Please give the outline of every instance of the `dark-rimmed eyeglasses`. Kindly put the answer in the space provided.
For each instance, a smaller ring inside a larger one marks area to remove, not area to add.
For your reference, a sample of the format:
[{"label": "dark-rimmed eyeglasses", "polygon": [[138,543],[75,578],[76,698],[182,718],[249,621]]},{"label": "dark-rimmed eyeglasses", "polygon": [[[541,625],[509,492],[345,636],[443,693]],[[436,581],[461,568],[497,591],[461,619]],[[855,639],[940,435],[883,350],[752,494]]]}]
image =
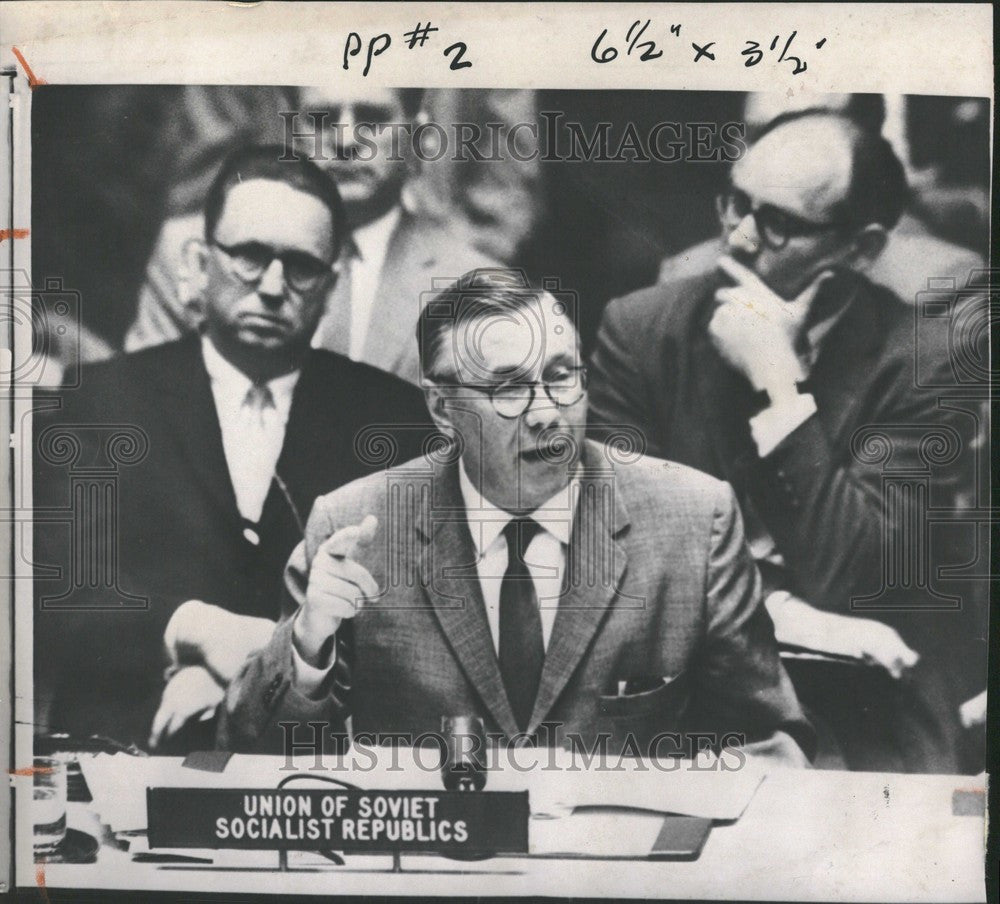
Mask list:
[{"label": "dark-rimmed eyeglasses", "polygon": [[297,292],[306,292],[318,287],[325,278],[334,274],[334,267],[305,252],[297,251],[279,251],[263,243],[248,242],[227,246],[213,238],[210,243],[224,253],[228,260],[228,269],[237,279],[248,285],[257,285],[275,259],[281,260],[285,283]]},{"label": "dark-rimmed eyeglasses", "polygon": [[584,365],[560,368],[542,381],[512,381],[490,384],[477,384],[461,383],[445,380],[435,380],[438,384],[460,389],[467,389],[486,394],[497,414],[506,419],[515,419],[524,414],[534,403],[538,388],[542,389],[547,397],[557,408],[571,407],[583,398],[587,387],[587,372]]},{"label": "dark-rimmed eyeglasses", "polygon": [[773,250],[781,250],[790,239],[818,234],[827,231],[846,228],[850,225],[844,221],[817,222],[806,219],[776,206],[766,203],[755,205],[749,195],[737,188],[731,186],[718,195],[716,200],[719,219],[723,226],[733,229],[749,215],[753,217],[758,233],[764,243]]}]

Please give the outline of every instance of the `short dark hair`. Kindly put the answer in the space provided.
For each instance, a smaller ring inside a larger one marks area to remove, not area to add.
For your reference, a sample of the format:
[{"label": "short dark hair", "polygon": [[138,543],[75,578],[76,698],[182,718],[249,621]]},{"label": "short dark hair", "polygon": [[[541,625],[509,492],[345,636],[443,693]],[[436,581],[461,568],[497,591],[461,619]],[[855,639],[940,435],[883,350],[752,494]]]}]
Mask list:
[{"label": "short dark hair", "polygon": [[842,112],[862,128],[877,134],[881,133],[885,122],[886,112],[886,107],[884,95],[879,93],[851,93],[847,105]]},{"label": "short dark hair", "polygon": [[433,380],[433,372],[447,338],[460,324],[466,324],[482,317],[518,311],[540,301],[545,291],[531,284],[524,270],[514,268],[477,268],[466,273],[453,284],[439,293],[424,306],[417,321],[416,332],[422,376],[427,380]]},{"label": "short dark hair", "polygon": [[331,215],[334,261],[339,255],[340,249],[348,230],[342,199],[333,180],[314,163],[305,157],[293,158],[284,157],[285,151],[281,145],[249,145],[237,149],[226,158],[210,186],[204,203],[205,239],[211,242],[229,192],[235,185],[255,179],[280,182],[316,198],[326,206]]},{"label": "short dark hair", "polygon": [[[397,88],[393,90],[397,93],[404,115],[411,119],[415,118],[422,108],[425,93],[425,89],[419,88]],[[300,88],[295,90],[297,98],[301,98],[304,89]]]},{"label": "short dark hair", "polygon": [[760,132],[755,144],[768,134],[789,123],[814,118],[818,118],[841,124],[850,144],[851,164],[850,184],[845,198],[837,205],[836,216],[849,224],[860,226],[876,223],[889,230],[896,225],[909,200],[909,189],[903,167],[889,142],[878,132],[860,125],[854,117],[843,112],[812,108],[785,113],[775,118]]}]

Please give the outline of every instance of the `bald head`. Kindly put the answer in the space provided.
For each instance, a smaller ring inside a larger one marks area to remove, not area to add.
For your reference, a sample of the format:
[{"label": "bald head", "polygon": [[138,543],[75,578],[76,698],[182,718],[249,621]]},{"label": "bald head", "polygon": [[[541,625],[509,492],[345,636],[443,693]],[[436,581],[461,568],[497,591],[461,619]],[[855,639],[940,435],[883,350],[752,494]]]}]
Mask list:
[{"label": "bald head", "polygon": [[817,93],[749,92],[744,100],[744,119],[747,131],[747,140],[752,143],[779,117],[810,111],[827,111],[843,114],[860,126],[875,133],[881,133],[885,119],[885,101],[883,95],[868,93]]},{"label": "bald head", "polygon": [[734,164],[731,176],[732,190],[720,207],[725,251],[757,273],[778,295],[791,300],[826,271],[866,270],[885,246],[886,232],[896,224],[906,200],[906,184],[900,164],[887,142],[880,136],[862,128],[846,116],[834,112],[809,110],[785,115],[772,122],[741,159]]},{"label": "bald head", "polygon": [[903,169],[890,144],[880,135],[861,126],[845,113],[811,109],[784,114],[771,122],[744,157],[758,156],[757,164],[767,171],[766,179],[785,183],[810,205],[810,216],[822,209],[827,218],[860,225],[876,223],[887,229],[894,227],[907,203],[908,187]]},{"label": "bald head", "polygon": [[809,116],[779,126],[766,132],[741,160],[734,165],[734,178],[738,178],[742,170],[752,166],[756,183],[768,186],[770,203],[787,210],[796,211],[811,221],[822,222],[832,219],[831,213],[846,200],[850,187],[852,171],[852,137],[848,132],[856,130],[842,120],[824,116]]}]

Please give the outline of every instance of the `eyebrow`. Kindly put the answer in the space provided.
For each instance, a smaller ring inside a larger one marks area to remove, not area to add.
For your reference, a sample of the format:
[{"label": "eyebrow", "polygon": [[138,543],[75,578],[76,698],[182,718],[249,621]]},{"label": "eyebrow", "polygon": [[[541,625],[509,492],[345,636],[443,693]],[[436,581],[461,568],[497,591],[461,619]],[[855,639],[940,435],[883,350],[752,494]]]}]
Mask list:
[{"label": "eyebrow", "polygon": [[[566,352],[562,352],[544,363],[541,372],[542,376],[556,367],[573,367],[579,364],[577,357]],[[507,368],[491,369],[488,374],[501,383],[523,371],[523,362]],[[528,379],[524,382],[533,382]]]}]

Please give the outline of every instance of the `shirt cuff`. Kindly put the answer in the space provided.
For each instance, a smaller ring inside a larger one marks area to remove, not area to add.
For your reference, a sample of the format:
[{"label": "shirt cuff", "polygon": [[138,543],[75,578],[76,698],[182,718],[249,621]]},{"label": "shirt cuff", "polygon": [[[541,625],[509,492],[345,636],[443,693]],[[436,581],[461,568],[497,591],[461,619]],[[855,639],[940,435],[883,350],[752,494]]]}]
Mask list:
[{"label": "shirt cuff", "polygon": [[328,665],[322,668],[311,665],[301,656],[295,646],[294,635],[291,636],[291,650],[293,669],[293,684],[296,690],[305,697],[316,697],[319,690],[326,680],[336,662],[336,642],[332,644]]},{"label": "shirt cuff", "polygon": [[760,457],[766,457],[789,435],[817,411],[815,399],[811,394],[803,393],[788,398],[763,410],[749,420],[752,436],[757,446]]}]

